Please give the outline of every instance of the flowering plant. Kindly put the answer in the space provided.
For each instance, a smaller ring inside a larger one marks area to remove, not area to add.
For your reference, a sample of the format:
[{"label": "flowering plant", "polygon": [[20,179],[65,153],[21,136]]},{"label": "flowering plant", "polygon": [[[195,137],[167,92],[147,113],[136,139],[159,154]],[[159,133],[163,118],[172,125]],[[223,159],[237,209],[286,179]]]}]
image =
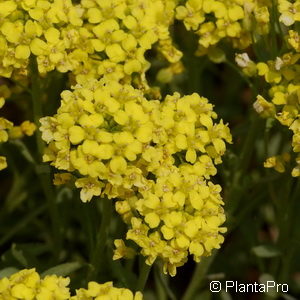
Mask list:
[{"label": "flowering plant", "polygon": [[[274,0],[77,0],[1,0],[0,5],[0,107],[0,177],[2,208],[0,215],[1,229],[0,247],[3,254],[0,264],[0,299],[98,299],[201,299],[205,293],[203,287],[207,273],[221,273],[227,279],[236,276],[228,259],[228,253],[234,253],[241,266],[239,276],[245,280],[244,271],[254,264],[258,280],[263,280],[265,274],[277,281],[289,280],[295,295],[300,291],[291,275],[296,269],[292,263],[299,248],[297,224],[300,165],[300,86],[299,79],[300,40],[299,35],[300,1]],[[176,279],[192,269],[195,263],[194,275],[176,289]],[[248,251],[252,259],[243,257],[243,251]],[[291,236],[291,250],[286,246]],[[272,268],[267,263],[267,259],[272,259]]]}]

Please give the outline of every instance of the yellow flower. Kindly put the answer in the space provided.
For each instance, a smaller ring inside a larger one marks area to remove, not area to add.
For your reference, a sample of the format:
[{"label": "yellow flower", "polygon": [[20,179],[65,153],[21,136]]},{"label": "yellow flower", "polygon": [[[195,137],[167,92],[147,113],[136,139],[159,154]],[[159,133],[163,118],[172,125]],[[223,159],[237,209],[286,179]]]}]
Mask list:
[{"label": "yellow flower", "polygon": [[20,127],[23,133],[28,136],[32,136],[36,129],[36,125],[33,123],[29,121],[25,121],[21,123]]},{"label": "yellow flower", "polygon": [[105,185],[104,184],[93,178],[81,178],[76,180],[75,185],[77,188],[81,188],[80,195],[80,197],[83,202],[86,202],[91,200],[93,196],[100,196],[101,192],[101,188]]},{"label": "yellow flower", "polygon": [[115,250],[114,251],[113,260],[116,260],[122,258],[130,259],[134,257],[135,253],[134,249],[130,248],[126,246],[123,240],[119,239],[118,239],[114,241]]},{"label": "yellow flower", "polygon": [[289,34],[288,41],[291,46],[297,51],[295,52],[300,52],[300,38],[299,33],[293,30],[289,30]]},{"label": "yellow flower", "polygon": [[73,126],[69,128],[69,136],[71,143],[75,145],[81,143],[83,141],[85,134],[83,128],[79,126]]},{"label": "yellow flower", "polygon": [[7,162],[5,157],[4,156],[0,156],[0,171],[6,168],[7,166]]},{"label": "yellow flower", "polygon": [[185,26],[188,30],[192,29],[196,31],[199,26],[205,19],[204,14],[204,12],[202,8],[202,1],[192,0],[190,0],[185,3],[185,6],[178,6],[176,9],[176,18],[184,21]]},{"label": "yellow flower", "polygon": [[0,109],[4,106],[5,102],[5,101],[4,97],[0,97]]},{"label": "yellow flower", "polygon": [[274,105],[271,103],[265,100],[262,96],[258,95],[256,100],[253,105],[254,109],[263,117],[265,118],[270,117],[274,117],[276,111]]},{"label": "yellow flower", "polygon": [[289,26],[293,25],[295,22],[296,21],[300,21],[300,4],[297,0],[295,3],[290,2],[292,1],[284,0],[279,0],[278,3],[279,4],[278,7],[279,11],[281,14],[279,18],[279,21],[283,23],[284,25]]},{"label": "yellow flower", "polygon": [[30,55],[30,47],[26,45],[18,45],[16,48],[15,53],[15,57],[19,59],[28,59]]},{"label": "yellow flower", "polygon": [[16,3],[14,2],[16,1],[2,1],[4,2],[0,3],[0,12],[1,18],[4,18],[11,14],[13,12],[14,12],[17,7]]},{"label": "yellow flower", "polygon": [[2,142],[6,142],[8,139],[8,135],[7,130],[9,130],[13,127],[13,123],[3,118],[0,118],[0,143]]},{"label": "yellow flower", "polygon": [[56,185],[61,185],[65,184],[71,180],[72,176],[70,173],[57,173],[59,174],[54,174],[53,184]]},{"label": "yellow flower", "polygon": [[269,157],[264,163],[264,167],[267,168],[274,168],[277,172],[281,173],[285,172],[285,167],[286,163],[290,160],[290,156],[288,153],[284,153],[286,154],[275,156]]}]

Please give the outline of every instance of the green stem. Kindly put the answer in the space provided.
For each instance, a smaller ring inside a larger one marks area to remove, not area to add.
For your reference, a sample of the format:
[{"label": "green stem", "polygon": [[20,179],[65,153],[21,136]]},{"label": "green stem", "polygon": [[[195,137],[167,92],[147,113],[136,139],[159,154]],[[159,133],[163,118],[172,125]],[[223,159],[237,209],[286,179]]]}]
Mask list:
[{"label": "green stem", "polygon": [[254,35],[253,31],[251,31],[252,47],[253,50],[255,55],[258,59],[260,61],[264,61],[264,56],[260,51],[259,47],[257,46],[257,42]]},{"label": "green stem", "polygon": [[227,59],[224,63],[227,65],[241,76],[241,77],[248,85],[251,89],[255,96],[256,95],[258,94],[258,90],[257,89],[248,77],[243,73],[241,69],[240,69],[233,63],[228,60]]},{"label": "green stem", "polygon": [[[56,255],[56,259],[59,260],[59,256],[61,248],[62,242],[60,231],[60,222],[59,215],[56,202],[56,198],[53,191],[50,173],[51,173],[50,168],[51,167],[41,164],[36,166],[36,172],[41,183],[44,193],[44,195],[47,200],[50,213],[51,221],[52,225],[53,245],[53,251]],[[32,105],[33,109],[33,118],[36,126],[39,128],[39,119],[43,116],[41,99],[43,94],[41,86],[41,78],[40,78],[37,64],[36,57],[32,56],[30,58],[30,69]],[[41,137],[41,133],[38,129],[35,133],[36,138],[36,142],[38,150],[38,162],[42,162],[42,158],[44,151],[44,144]]]},{"label": "green stem", "polygon": [[125,268],[127,272],[132,272],[132,267],[133,269],[135,259],[133,258],[131,259],[129,259],[125,261]]},{"label": "green stem", "polygon": [[[39,121],[42,116],[43,116],[41,100],[42,97],[41,80],[39,76],[38,66],[37,65],[36,59],[33,55],[30,58],[30,70],[31,86],[31,90],[33,113],[33,118],[35,125],[39,128],[40,124]],[[41,132],[38,130],[35,133],[37,146],[38,148],[40,162],[41,161],[43,160],[41,158],[44,152],[44,144],[41,137]]]},{"label": "green stem", "polygon": [[[272,0],[273,9],[274,17],[275,22],[278,28],[278,30],[280,35],[280,39],[282,42],[281,48],[279,52],[279,55],[281,55],[285,47],[285,40],[286,42],[285,36],[282,29],[279,19],[278,4],[278,0]],[[275,31],[276,33],[276,30]]]},{"label": "green stem", "polygon": [[295,246],[289,246],[289,251],[287,251],[284,255],[284,259],[282,259],[282,261],[280,271],[278,278],[278,282],[281,283],[289,282],[290,280],[290,278],[288,278],[290,274],[290,270],[291,264],[294,254],[297,254]]},{"label": "green stem", "polygon": [[243,178],[247,170],[251,160],[254,149],[256,136],[260,132],[259,128],[261,123],[257,115],[252,115],[250,127],[239,158],[235,166],[233,175],[233,179],[231,188],[228,193],[226,202],[230,204],[230,208],[228,211],[231,215],[235,215],[235,212],[238,207],[240,200],[245,192],[241,185],[241,181]]},{"label": "green stem", "polygon": [[277,16],[276,15],[276,9],[275,5],[274,0],[272,0],[271,17],[270,24],[270,28],[271,46],[271,59],[275,59],[278,50],[277,49],[277,45],[276,32],[275,27],[276,21],[275,21]]},{"label": "green stem", "polygon": [[156,290],[157,295],[157,299],[160,300],[167,300],[167,295],[163,285],[160,279],[156,274],[154,277],[154,278]]},{"label": "green stem", "polygon": [[27,215],[19,222],[8,231],[0,240],[0,246],[1,246],[17,233],[19,231],[26,227],[28,223],[29,223],[35,218],[45,211],[47,207],[46,205],[42,205]]},{"label": "green stem", "polygon": [[249,130],[247,134],[247,137],[242,149],[240,160],[239,169],[243,171],[241,172],[244,173],[249,165],[254,149],[256,137],[257,135],[260,131],[259,129],[261,125],[261,121],[257,115],[256,112],[251,118],[251,122]]},{"label": "green stem", "polygon": [[182,299],[183,300],[194,300],[196,292],[199,290],[200,286],[202,283],[208,270],[216,255],[217,251],[215,251],[212,255],[208,257],[204,257],[201,262],[197,264],[191,280],[189,285]]},{"label": "green stem", "polygon": [[[168,284],[168,276],[167,276],[161,272],[161,266],[156,264],[154,270],[154,274],[155,282],[159,282],[158,283],[163,291],[162,297],[167,297],[167,299],[175,300],[177,299],[173,292],[170,288]],[[161,298],[158,299],[161,300]]]},{"label": "green stem", "polygon": [[97,235],[96,240],[96,245],[91,258],[91,265],[92,267],[88,277],[90,280],[96,278],[101,268],[102,262],[104,266],[105,261],[105,257],[104,252],[108,235],[109,226],[111,217],[112,209],[112,204],[110,199],[106,198],[102,199],[100,199],[101,211],[101,221],[100,228]]},{"label": "green stem", "polygon": [[50,173],[50,168],[47,166],[36,166],[36,172],[38,176],[41,183],[44,194],[46,198],[50,214],[52,229],[53,245],[53,251],[56,257],[56,261],[59,261],[60,253],[62,248],[61,225],[58,209],[57,208],[56,197],[53,190],[52,185]]},{"label": "green stem", "polygon": [[88,244],[89,254],[91,257],[95,245],[94,240],[95,233],[93,229],[93,224],[91,216],[90,203],[87,204],[80,201],[80,209],[81,209],[80,213],[84,212],[83,213],[83,215],[84,217],[82,221],[82,226],[85,228],[88,239]]},{"label": "green stem", "polygon": [[110,269],[112,270],[113,274],[118,280],[122,285],[131,290],[134,290],[136,286],[136,282],[137,280],[133,273],[126,270],[119,260],[115,261],[111,261]]},{"label": "green stem", "polygon": [[151,270],[151,266],[147,265],[141,256],[139,261],[140,265],[140,272],[137,284],[137,291],[141,291],[141,293],[144,289],[149,276]]},{"label": "green stem", "polygon": [[249,197],[251,201],[247,201],[245,205],[239,212],[239,213],[232,223],[228,224],[228,230],[227,235],[238,227],[243,221],[255,208],[259,202],[263,200],[267,193],[265,192],[255,196],[251,197]]},{"label": "green stem", "polygon": [[280,282],[286,282],[291,264],[292,259],[296,249],[293,239],[295,236],[295,229],[294,222],[296,222],[297,210],[296,206],[300,191],[300,179],[298,179],[292,196],[289,203],[287,204],[287,208],[283,216],[282,225],[280,229],[279,243],[283,248],[283,253],[281,261],[281,267],[279,277]]}]

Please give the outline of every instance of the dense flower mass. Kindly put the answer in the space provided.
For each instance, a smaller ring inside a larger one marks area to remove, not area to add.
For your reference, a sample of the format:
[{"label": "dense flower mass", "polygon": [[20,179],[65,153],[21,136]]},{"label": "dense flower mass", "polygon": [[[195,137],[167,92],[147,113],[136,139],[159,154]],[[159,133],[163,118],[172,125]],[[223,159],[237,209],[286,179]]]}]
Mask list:
[{"label": "dense flower mass", "polygon": [[70,282],[69,278],[64,278],[59,276],[53,275],[49,275],[42,279],[40,277],[38,273],[33,269],[25,269],[12,275],[9,278],[5,277],[0,280],[0,300],[13,299],[11,300],[18,299],[30,300],[33,299],[41,300],[50,299],[59,299],[64,300],[70,298],[69,288],[67,287]]},{"label": "dense flower mass", "polygon": [[[0,117],[0,143],[6,142],[8,139],[8,131],[13,127],[13,123],[2,117]],[[7,164],[6,159],[4,156],[0,156],[0,170],[1,170],[7,167]],[[2,108],[5,102],[4,98],[1,98],[0,101],[0,109]]]},{"label": "dense flower mass", "polygon": [[[299,104],[300,90],[300,79],[299,75],[300,69],[299,61],[300,57],[300,39],[299,34],[293,27],[296,22],[300,21],[300,1],[290,1],[282,0],[278,2],[278,9],[280,14],[279,21],[286,26],[282,31],[286,33],[285,38],[287,51],[273,60],[263,61],[256,63],[251,60],[247,53],[239,54],[236,57],[236,62],[243,70],[247,76],[259,76],[263,78],[266,83],[267,89],[267,96],[258,95],[254,105],[255,110],[264,118],[273,118],[278,120],[283,126],[287,126],[293,133],[292,143],[292,149],[297,155],[295,159],[296,164],[292,170],[292,176],[296,177],[300,176],[300,157],[299,155],[300,149],[299,145],[300,141],[300,123],[299,116],[300,108]],[[267,159],[264,165],[269,168],[273,167],[279,172],[285,172],[285,166],[290,160],[290,156],[286,154],[274,156]]]},{"label": "dense flower mass", "polygon": [[[157,258],[163,259],[165,272],[175,275],[177,266],[182,265],[191,253],[197,261],[222,243],[224,228],[220,227],[225,220],[220,193],[221,187],[209,181],[216,173],[215,165],[222,162],[221,157],[225,151],[225,142],[231,143],[229,128],[221,121],[215,124],[216,115],[211,104],[204,98],[196,94],[181,97],[177,92],[159,101],[160,94],[155,99],[146,79],[146,72],[151,66],[146,57],[146,50],[154,49],[169,62],[168,66],[160,70],[157,77],[160,82],[170,82],[173,75],[182,72],[181,53],[173,44],[170,27],[176,19],[183,22],[186,29],[191,30],[199,37],[198,55],[218,53],[218,46],[227,41],[235,48],[245,49],[270,31],[270,20],[273,8],[272,1],[243,0],[227,1],[190,0],[179,2],[175,0],[125,0],[103,1],[90,0],[74,1],[52,0],[48,1],[34,0],[18,1],[8,0],[0,3],[0,75],[9,78],[29,75],[30,59],[36,60],[39,73],[44,76],[51,71],[68,72],[74,90],[64,90],[57,114],[41,118],[42,137],[48,145],[43,159],[62,172],[55,175],[54,184],[62,184],[73,180],[83,202],[90,201],[94,196],[116,198],[116,208],[129,227],[126,239],[135,241],[150,265]],[[286,37],[290,51],[275,59],[256,63],[250,59],[247,53],[237,54],[236,61],[247,76],[262,76],[270,86],[269,92],[270,102],[259,94],[253,107],[263,116],[275,118],[293,131],[293,151],[299,152],[299,70],[300,47],[298,32],[291,27]],[[8,137],[15,138],[33,134],[35,126],[27,121],[15,127],[8,120],[0,118],[0,142],[6,142]],[[278,22],[290,27],[300,20],[299,1],[279,0],[278,5]],[[284,160],[274,156],[266,161],[265,166],[284,171]],[[295,177],[300,175],[300,157],[296,157],[297,164],[292,173]],[[123,241],[116,250],[115,258],[120,257],[125,245]],[[0,169],[6,166],[5,158],[0,156]]]},{"label": "dense flower mass", "polygon": [[187,30],[193,30],[199,37],[199,46],[198,55],[209,54],[212,50],[212,48],[217,46],[222,39],[227,39],[231,41],[234,47],[239,48],[245,48],[252,44],[254,35],[268,34],[269,28],[270,15],[269,8],[272,6],[271,1],[265,0],[261,1],[255,0],[236,0],[232,1],[204,0],[189,0],[183,5],[177,6],[176,11],[176,18],[183,21]]},{"label": "dense flower mass", "polygon": [[112,282],[101,284],[94,282],[88,282],[88,289],[82,289],[76,290],[76,296],[71,296],[68,286],[70,282],[70,279],[54,275],[48,275],[43,278],[33,269],[24,269],[12,275],[8,278],[6,277],[0,279],[0,300],[8,300],[6,299],[15,300],[19,299],[22,300],[67,300],[81,300],[106,299],[117,300],[121,299],[128,300],[142,300],[142,294],[139,292],[133,294],[130,290],[122,288],[114,288]]},{"label": "dense flower mass", "polygon": [[[240,4],[223,6],[216,0],[211,12],[205,3],[200,5],[188,0],[185,6],[178,6],[177,0],[120,0],[108,1],[82,0],[77,3],[59,0],[44,1],[38,0],[16,1],[8,0],[0,3],[0,75],[9,79],[32,74],[32,63],[36,61],[38,71],[43,76],[54,70],[64,73],[68,72],[73,91],[64,90],[61,103],[56,115],[40,118],[42,137],[48,145],[43,159],[62,172],[55,175],[54,184],[61,184],[74,180],[82,201],[90,201],[93,196],[117,198],[116,208],[130,228],[126,238],[137,242],[150,265],[158,257],[163,260],[165,272],[175,275],[177,266],[182,265],[191,253],[198,262],[202,255],[207,255],[222,243],[224,228],[220,227],[225,220],[220,193],[221,187],[212,183],[209,178],[216,174],[215,164],[219,164],[225,151],[225,142],[231,142],[229,128],[221,122],[213,123],[217,116],[206,99],[196,94],[181,97],[178,93],[167,96],[163,101],[151,100],[154,91],[148,85],[145,74],[150,65],[145,56],[147,50],[155,49],[154,53],[164,57],[169,64],[157,75],[160,82],[168,82],[173,75],[182,72],[183,66],[180,61],[182,54],[174,45],[170,31],[176,15],[178,19],[183,19],[187,29],[197,30],[202,21],[191,19],[191,11],[205,9],[195,15],[209,14],[213,12],[218,20],[218,40],[227,35],[240,40],[241,36],[238,21],[244,17]],[[11,138],[18,138],[24,133],[28,135],[33,133],[34,127],[31,123],[25,122],[11,130]],[[2,121],[3,141],[7,139],[6,132],[12,124]],[[209,27],[211,22],[207,22],[198,30],[201,36],[205,26]],[[200,44],[208,46],[216,44],[201,40]],[[233,24],[227,28],[228,19]],[[228,13],[221,13],[224,8]],[[156,99],[161,98],[158,92]]]},{"label": "dense flower mass", "polygon": [[[288,127],[293,133],[292,147],[295,153],[299,153],[300,149],[299,145],[300,141],[299,137],[300,127],[299,113],[300,109],[299,104],[300,87],[299,80],[299,76],[300,66],[298,62],[300,57],[300,53],[289,52],[280,57],[278,57],[273,61],[269,61],[265,63],[258,63],[257,66],[258,74],[265,77],[266,82],[270,84],[268,96],[269,101],[265,98],[259,95],[256,102],[253,104],[258,113],[259,113],[265,117],[269,117],[277,119],[281,124]],[[300,158],[298,155],[296,159],[297,164],[292,171],[292,176],[300,176]]]},{"label": "dense flower mass", "polygon": [[73,4],[71,0],[52,0],[48,1],[34,0],[27,1],[4,1],[0,7],[0,76],[9,77],[16,73],[26,74],[30,55],[36,55],[39,72],[45,74],[55,69],[61,72],[71,71],[78,81],[87,77],[99,78],[104,75],[117,80],[124,78],[130,81],[130,75],[135,72],[144,73],[150,65],[144,58],[145,51],[150,49],[155,42],[159,44],[158,50],[171,62],[177,62],[182,54],[173,46],[168,28],[173,21],[176,0],[146,0],[140,1],[122,0],[106,1],[84,0],[77,4]]},{"label": "dense flower mass", "polygon": [[82,289],[76,290],[76,296],[71,297],[70,300],[93,300],[104,299],[117,300],[121,299],[128,300],[142,300],[143,298],[142,294],[139,292],[134,293],[129,290],[130,289],[120,288],[114,288],[112,282],[107,282],[103,284],[99,284],[95,282],[89,282],[88,284],[88,288],[86,289],[80,288]]},{"label": "dense flower mass", "polygon": [[41,124],[42,137],[49,145],[43,159],[49,162],[58,169],[81,175],[75,179],[75,185],[80,188],[82,201],[89,201],[94,196],[117,198],[116,208],[130,228],[126,238],[136,242],[142,249],[142,254],[146,256],[148,264],[152,264],[157,257],[162,258],[165,264],[165,270],[175,276],[176,268],[185,262],[189,253],[194,255],[195,260],[199,261],[201,256],[209,254],[213,248],[218,248],[223,241],[221,234],[226,229],[219,227],[225,220],[220,194],[221,188],[208,180],[217,173],[214,164],[221,163],[221,157],[225,151],[225,142],[232,142],[228,127],[221,122],[214,125],[213,121],[217,116],[206,99],[196,94],[182,97],[177,93],[167,96],[161,103],[157,100],[147,100],[140,91],[130,86],[103,79],[99,81],[90,81],[83,85],[77,84],[72,91],[63,91],[60,109],[55,116],[42,118]]},{"label": "dense flower mass", "polygon": [[[10,139],[16,139],[21,138],[24,136],[32,136],[36,128],[35,124],[29,121],[25,121],[23,122],[18,126],[14,126],[13,122],[10,121],[3,117],[0,117],[0,144],[6,142]],[[6,99],[7,99],[11,96],[12,92],[5,84],[0,84],[0,109],[2,109],[5,104]],[[6,157],[2,156],[0,156],[0,170],[6,169],[7,165]]]},{"label": "dense flower mass", "polygon": [[[176,1],[171,0],[141,1],[93,1],[82,1],[78,4],[74,4],[70,1],[57,0],[45,1],[36,0],[22,1],[9,1],[0,2],[0,76],[19,80],[20,76],[27,76],[30,67],[29,60],[30,56],[36,57],[39,74],[45,74],[55,69],[60,72],[73,72],[69,75],[78,82],[91,78],[95,79],[104,77],[110,80],[131,82],[131,73],[139,74],[139,81],[142,86],[148,87],[145,78],[145,71],[150,67],[145,58],[145,52],[155,44],[158,44],[157,50],[163,54],[170,63],[177,63],[182,55],[173,45],[168,28],[173,21],[175,5]],[[0,131],[1,135],[0,142],[8,140],[8,130],[12,128],[10,138],[20,138],[23,134],[30,135],[34,132],[34,125],[28,122],[13,128],[13,123],[1,117]],[[6,168],[6,157],[0,156],[0,169]],[[1,97],[0,108],[5,100]]]},{"label": "dense flower mass", "polygon": [[[100,201],[112,201],[126,229],[121,238],[114,240],[115,249],[112,259],[131,258],[140,253],[148,266],[159,260],[165,274],[176,275],[177,268],[185,264],[190,256],[198,263],[223,243],[226,230],[221,186],[213,182],[218,167],[232,138],[228,125],[219,120],[212,104],[197,93],[184,95],[184,91],[198,90],[204,95],[211,95],[204,86],[207,78],[200,83],[199,74],[207,70],[212,79],[222,69],[232,68],[248,85],[239,85],[236,90],[245,91],[245,103],[250,102],[250,89],[255,93],[253,107],[266,120],[263,147],[254,141],[251,150],[232,155],[236,169],[223,172],[221,181],[234,173],[232,195],[238,185],[254,181],[260,172],[244,177],[249,168],[244,156],[259,148],[259,157],[265,155],[264,166],[283,173],[292,165],[292,176],[300,176],[300,38],[299,34],[300,0],[52,0],[1,0],[0,5],[0,108],[4,115],[0,120],[0,150],[9,158],[7,141],[19,147],[30,164],[30,172],[40,177],[43,194],[37,189],[27,194],[37,196],[44,195],[49,205],[49,219],[52,223],[53,245],[62,248],[61,235],[67,232],[60,223],[59,210],[69,190],[49,187],[50,171],[41,171],[40,158],[55,169],[53,184],[79,188],[81,202]],[[87,289],[79,288],[73,295],[68,287],[70,279],[54,275],[40,276],[34,269],[26,269],[0,280],[0,300],[14,299],[35,300],[142,300],[142,293],[114,287],[111,281],[101,284],[89,281]],[[111,255],[111,248],[105,246],[105,235],[109,233],[106,211],[101,211],[101,228],[95,237],[97,219],[92,216],[88,225],[82,221],[81,233],[88,232],[88,255],[81,255],[83,260],[89,257],[90,278],[97,277],[102,269],[93,262],[94,257]],[[290,151],[287,136],[279,153],[270,150],[267,144],[271,130],[277,121],[291,131]],[[130,272],[131,262],[124,266],[115,262],[112,274],[120,272],[119,285]],[[12,141],[35,133],[37,125],[41,125],[35,143],[27,147],[26,142]],[[14,198],[23,185],[23,180],[14,185],[9,180],[13,190],[7,198]],[[197,44],[195,55],[205,57],[189,58],[190,52],[182,53],[181,49],[194,49],[194,39]],[[250,133],[243,146],[245,150],[258,135]],[[142,263],[138,285],[141,291],[145,274]],[[0,170],[7,168],[6,156],[0,156]],[[68,257],[59,248],[56,259],[62,260]],[[12,206],[18,206],[27,197],[25,192]],[[22,118],[16,117],[15,107],[22,109]],[[12,163],[12,174],[17,178],[18,171]],[[24,103],[29,99],[29,104],[15,104],[21,97]],[[166,283],[157,280],[157,290]],[[240,192],[235,200],[237,204],[244,193]],[[40,216],[38,210],[30,220]],[[212,63],[225,63],[219,68]],[[10,100],[13,108],[7,109]],[[36,124],[31,123],[28,119],[33,118]],[[237,210],[234,202],[232,211]],[[129,281],[136,279],[134,274]],[[189,81],[188,87],[182,87]],[[32,112],[26,112],[30,106]]]}]

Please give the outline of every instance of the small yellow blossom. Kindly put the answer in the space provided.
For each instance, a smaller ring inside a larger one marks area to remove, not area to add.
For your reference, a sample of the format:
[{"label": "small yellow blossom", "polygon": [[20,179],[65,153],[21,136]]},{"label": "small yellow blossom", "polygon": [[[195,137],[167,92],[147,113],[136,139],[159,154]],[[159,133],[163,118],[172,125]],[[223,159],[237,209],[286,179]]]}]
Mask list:
[{"label": "small yellow blossom", "polygon": [[114,241],[115,250],[114,251],[113,260],[117,260],[121,258],[123,258],[130,259],[134,257],[135,253],[134,249],[130,248],[126,246],[123,240],[119,239],[118,239]]},{"label": "small yellow blossom", "polygon": [[28,136],[32,136],[36,129],[36,125],[33,123],[29,121],[24,121],[20,126],[21,129],[24,134]]},{"label": "small yellow blossom", "polygon": [[61,185],[65,184],[71,180],[72,176],[70,173],[57,173],[59,174],[54,174],[53,184],[56,185]]},{"label": "small yellow blossom", "polygon": [[81,188],[80,196],[82,201],[85,202],[89,201],[91,200],[93,196],[100,196],[101,192],[101,188],[103,187],[103,184],[102,184],[95,179],[93,178],[83,178],[76,180],[75,184],[77,186],[75,187]]},{"label": "small yellow blossom", "polygon": [[290,156],[288,153],[284,153],[286,154],[275,156],[269,157],[264,163],[264,167],[267,168],[274,168],[277,172],[281,173],[285,172],[285,167],[286,163],[290,160]]},{"label": "small yellow blossom", "polygon": [[283,23],[284,25],[289,26],[293,25],[295,22],[296,21],[300,21],[300,5],[299,1],[296,0],[295,3],[290,2],[292,1],[284,0],[279,0],[278,3],[278,9],[280,13],[279,21]]},{"label": "small yellow blossom", "polygon": [[254,102],[253,106],[257,113],[259,113],[262,117],[266,118],[268,117],[272,117],[275,115],[276,109],[275,111],[275,106],[271,103],[265,100],[262,96],[258,95],[257,98],[258,99]]},{"label": "small yellow blossom", "polygon": [[0,156],[0,170],[2,170],[6,168],[7,166],[7,162],[5,157],[4,156]]}]

